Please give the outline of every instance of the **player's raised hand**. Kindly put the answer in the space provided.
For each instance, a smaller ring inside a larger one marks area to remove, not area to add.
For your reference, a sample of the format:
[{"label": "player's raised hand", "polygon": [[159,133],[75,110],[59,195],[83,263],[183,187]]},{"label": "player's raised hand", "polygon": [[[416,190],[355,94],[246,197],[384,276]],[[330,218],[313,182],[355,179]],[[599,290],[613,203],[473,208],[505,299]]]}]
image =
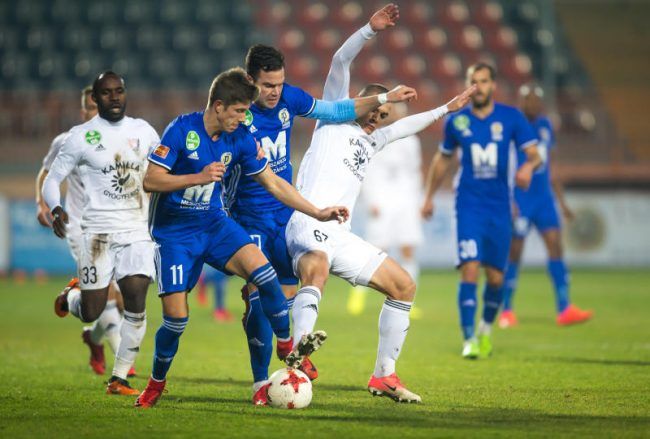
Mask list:
[{"label": "player's raised hand", "polygon": [[220,162],[212,162],[204,167],[202,171],[199,174],[199,181],[198,183],[202,185],[220,181],[225,173],[226,167]]},{"label": "player's raised hand", "polygon": [[55,235],[60,238],[64,238],[66,235],[66,226],[68,223],[68,216],[61,206],[58,206],[53,209],[51,213],[53,220],[52,227]]},{"label": "player's raised hand", "polygon": [[342,206],[336,206],[332,207],[328,207],[323,209],[320,209],[316,217],[320,221],[327,221],[336,220],[340,223],[347,221],[349,217],[349,212],[347,208]]},{"label": "player's raised hand", "polygon": [[51,225],[53,218],[50,212],[48,207],[43,203],[37,203],[37,219],[40,224],[45,227],[52,227]]},{"label": "player's raised hand", "polygon": [[472,85],[466,89],[460,94],[455,97],[449,102],[447,103],[447,107],[449,112],[453,112],[457,111],[461,109],[470,102],[471,96],[475,93],[477,89],[477,85]]},{"label": "player's raised hand", "polygon": [[396,22],[399,18],[399,9],[397,5],[390,3],[375,13],[370,19],[369,23],[373,31],[377,32],[382,31],[390,27],[395,26]]},{"label": "player's raised hand", "polygon": [[417,100],[417,94],[416,90],[410,87],[402,85],[399,85],[387,93],[387,101],[392,103],[403,102],[409,102],[413,100]]},{"label": "player's raised hand", "polygon": [[434,210],[434,205],[433,200],[429,199],[424,202],[424,203],[421,209],[421,214],[424,219],[429,219],[433,216]]}]

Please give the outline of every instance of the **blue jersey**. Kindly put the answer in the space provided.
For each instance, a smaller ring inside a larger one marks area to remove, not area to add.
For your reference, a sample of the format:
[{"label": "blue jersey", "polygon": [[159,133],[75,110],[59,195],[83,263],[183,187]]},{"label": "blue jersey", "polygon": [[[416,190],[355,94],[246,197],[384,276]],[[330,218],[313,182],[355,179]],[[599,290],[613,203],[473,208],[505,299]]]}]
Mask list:
[{"label": "blue jersey", "polygon": [[[170,170],[171,174],[178,175],[195,174],[201,172],[204,167],[213,162],[220,162],[226,165],[225,181],[233,171],[238,164],[240,173],[250,176],[257,174],[264,170],[268,163],[267,159],[257,160],[257,150],[256,141],[242,125],[231,133],[222,133],[217,141],[213,141],[205,130],[203,119],[203,111],[179,116],[169,124],[162,137],[161,144],[150,153],[149,161]],[[150,228],[154,238],[169,237],[178,234],[186,234],[192,231],[209,229],[211,225],[219,225],[219,219],[225,216],[223,200],[224,187],[219,181],[204,185],[199,185],[172,192],[153,194],[150,210]]]},{"label": "blue jersey", "polygon": [[[273,109],[261,108],[255,104],[251,105],[245,124],[249,131],[258,141],[264,151],[273,172],[288,182],[292,183],[292,173],[290,139],[294,116],[308,116],[313,110],[317,100],[301,89],[285,83],[279,102]],[[235,215],[275,210],[283,208],[291,209],[285,206],[249,176],[235,171],[227,183],[228,191],[227,195],[229,208]]]},{"label": "blue jersey", "polygon": [[[536,134],[538,138],[537,150],[543,162],[534,172],[529,189],[525,191],[518,188],[515,189],[516,198],[523,197],[534,199],[544,195],[549,195],[551,192],[549,161],[551,151],[555,143],[555,139],[552,126],[550,121],[547,117],[541,116],[529,123]],[[519,166],[526,161],[526,156],[523,151],[519,151],[517,157]]]},{"label": "blue jersey", "polygon": [[509,164],[510,146],[512,142],[521,151],[536,142],[536,137],[525,117],[517,108],[495,102],[493,112],[484,119],[478,118],[468,107],[447,118],[444,139],[440,146],[442,154],[451,155],[458,146],[462,151],[460,175],[457,188],[457,207],[474,207],[501,208],[505,205],[509,212],[510,201]]}]

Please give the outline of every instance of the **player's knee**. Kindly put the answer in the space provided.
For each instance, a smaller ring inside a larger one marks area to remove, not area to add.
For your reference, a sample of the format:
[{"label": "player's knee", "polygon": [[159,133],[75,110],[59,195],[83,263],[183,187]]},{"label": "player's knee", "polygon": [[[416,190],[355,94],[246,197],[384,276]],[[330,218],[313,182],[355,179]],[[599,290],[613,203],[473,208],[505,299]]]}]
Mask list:
[{"label": "player's knee", "polygon": [[97,320],[105,308],[105,304],[92,303],[88,303],[88,301],[83,301],[81,305],[81,313],[79,317],[81,321],[85,323],[89,323]]},{"label": "player's knee", "polygon": [[490,287],[495,288],[500,288],[503,284],[504,280],[504,276],[503,273],[494,271],[496,272],[491,272],[487,274],[487,282]]},{"label": "player's knee", "polygon": [[461,270],[461,278],[463,282],[468,283],[477,283],[479,275],[479,265],[473,261],[466,263],[462,265]]},{"label": "player's knee", "polygon": [[410,302],[414,300],[416,289],[416,285],[412,278],[409,275],[405,274],[402,279],[398,279],[394,284],[388,291],[388,295],[391,299]]}]

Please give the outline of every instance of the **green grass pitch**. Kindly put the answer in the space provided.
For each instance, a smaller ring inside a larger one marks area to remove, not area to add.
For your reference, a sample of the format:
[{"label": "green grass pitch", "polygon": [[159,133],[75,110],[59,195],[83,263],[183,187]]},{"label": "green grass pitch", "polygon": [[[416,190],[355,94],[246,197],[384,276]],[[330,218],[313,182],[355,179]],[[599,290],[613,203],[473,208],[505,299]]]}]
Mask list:
[{"label": "green grass pitch", "polygon": [[[397,366],[403,382],[423,397],[423,405],[399,405],[386,398],[374,398],[364,389],[374,364],[377,341],[377,317],[382,302],[378,293],[371,293],[363,316],[353,318],[345,313],[348,285],[332,278],[323,299],[318,327],[329,332],[329,340],[313,358],[322,376],[315,382],[313,404],[305,410],[288,411],[252,406],[247,347],[240,323],[215,324],[208,309],[198,307],[193,296],[190,321],[168,379],[168,391],[153,410],[134,410],[134,398],[104,395],[105,378],[93,375],[87,365],[88,353],[80,338],[82,324],[72,317],[59,319],[52,312],[52,300],[66,280],[57,278],[43,285],[30,282],[20,285],[0,279],[0,437],[185,437],[366,437],[533,436],[542,437],[571,436],[650,436],[650,333],[648,321],[650,305],[650,271],[573,271],[573,300],[580,306],[595,309],[595,320],[573,328],[555,327],[553,297],[544,272],[524,270],[516,300],[520,327],[506,330],[495,329],[493,358],[471,362],[460,358],[461,341],[455,301],[457,274],[453,272],[425,272],[416,298],[424,318],[412,321],[406,344]],[[148,306],[148,331],[136,365],[139,375],[131,384],[142,389],[150,372],[154,334],[160,322],[161,306],[151,288]],[[238,294],[239,280],[230,283],[228,303],[238,316],[243,308]],[[270,372],[282,366],[274,357]],[[113,362],[106,347],[109,371]]]}]

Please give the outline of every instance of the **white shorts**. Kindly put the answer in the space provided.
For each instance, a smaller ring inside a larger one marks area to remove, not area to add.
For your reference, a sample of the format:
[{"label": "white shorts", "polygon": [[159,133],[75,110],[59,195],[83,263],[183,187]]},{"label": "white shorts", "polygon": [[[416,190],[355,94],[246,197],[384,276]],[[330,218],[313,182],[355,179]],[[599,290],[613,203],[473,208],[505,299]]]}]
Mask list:
[{"label": "white shorts", "polygon": [[299,276],[297,267],[299,259],[306,253],[310,251],[321,251],[327,254],[331,273],[347,281],[353,285],[368,285],[373,275],[387,256],[385,252],[365,241],[339,224],[320,222],[299,212],[295,212],[287,224],[286,233],[287,246],[289,253],[292,258],[294,273]]},{"label": "white shorts", "polygon": [[419,206],[413,203],[401,205],[386,206],[380,209],[379,215],[374,217],[369,214],[366,225],[366,239],[375,245],[386,250],[396,247],[410,246],[415,247],[419,246],[423,240],[423,234]]},{"label": "white shorts", "polygon": [[79,228],[74,230],[66,230],[66,238],[69,248],[71,254],[76,263],[78,264],[80,259],[80,254],[83,242],[83,234]]},{"label": "white shorts", "polygon": [[78,264],[78,275],[81,289],[101,289],[107,287],[113,278],[117,281],[127,276],[136,275],[143,275],[153,279],[155,275],[154,254],[154,244],[147,231],[128,232],[101,234],[84,233]]}]

